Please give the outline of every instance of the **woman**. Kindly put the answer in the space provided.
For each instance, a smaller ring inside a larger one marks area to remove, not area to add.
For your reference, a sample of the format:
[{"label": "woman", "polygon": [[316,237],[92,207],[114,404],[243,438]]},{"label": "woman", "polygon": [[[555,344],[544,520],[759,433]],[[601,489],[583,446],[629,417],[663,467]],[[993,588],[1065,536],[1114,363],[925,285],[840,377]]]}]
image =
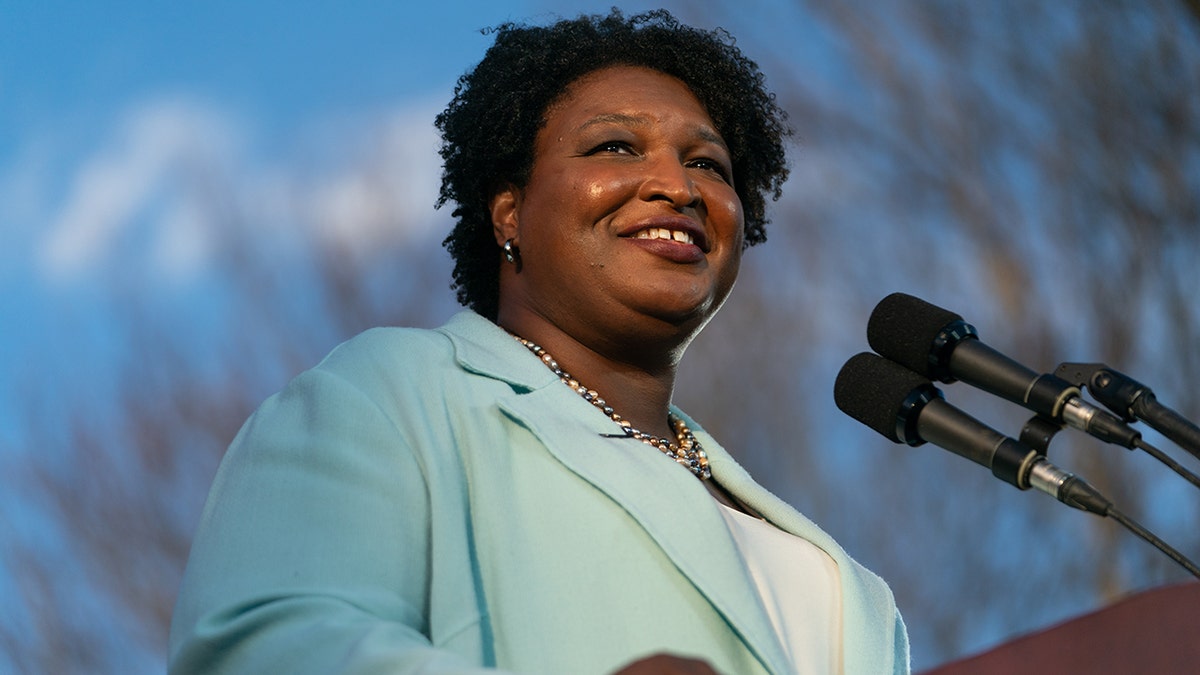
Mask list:
[{"label": "woman", "polygon": [[518,672],[876,673],[908,671],[907,639],[889,590],[814,525],[757,485],[700,426],[670,404],[676,369],[688,343],[719,308],[735,282],[744,246],[762,241],[766,195],[776,196],[785,175],[783,114],[762,86],[760,73],[723,35],[682,27],[663,11],[626,19],[616,12],[539,27],[505,25],[483,61],[460,81],[453,102],[439,118],[445,164],[441,202],[456,201],[457,226],[446,243],[454,258],[459,299],[470,308],[438,330],[376,329],[345,343],[260,408],[235,439],[216,479],[193,549],[172,629],[172,672],[481,672],[488,667]]}]

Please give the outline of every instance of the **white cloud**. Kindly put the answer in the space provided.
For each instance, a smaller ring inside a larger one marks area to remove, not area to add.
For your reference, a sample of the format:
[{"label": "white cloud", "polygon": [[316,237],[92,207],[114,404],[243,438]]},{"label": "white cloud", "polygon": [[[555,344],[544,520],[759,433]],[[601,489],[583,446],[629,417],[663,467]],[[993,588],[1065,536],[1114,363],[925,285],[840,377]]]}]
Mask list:
[{"label": "white cloud", "polygon": [[359,150],[350,162],[332,175],[324,176],[300,208],[312,219],[311,225],[320,240],[338,245],[360,254],[367,254],[385,244],[425,235],[438,220],[434,215],[433,205],[437,197],[440,169],[437,153],[438,138],[432,122],[436,113],[432,106],[419,105],[397,112],[359,134],[354,144]]},{"label": "white cloud", "polygon": [[150,258],[154,266],[154,272],[171,281],[178,282],[185,281],[202,270],[213,252],[213,241],[202,210],[193,201],[185,201],[178,204],[168,213],[162,214],[161,226],[154,239]]},{"label": "white cloud", "polygon": [[400,109],[381,119],[344,118],[322,124],[323,133],[296,143],[317,143],[318,165],[292,160],[281,166],[271,166],[250,154],[254,144],[239,124],[212,106],[181,98],[159,98],[130,107],[109,140],[67,172],[66,191],[59,207],[51,210],[34,254],[43,277],[60,282],[76,281],[97,268],[136,269],[163,281],[182,282],[203,271],[220,243],[230,243],[223,230],[246,227],[269,236],[312,237],[312,242],[366,255],[388,243],[426,234],[437,220],[433,210],[439,175],[436,134],[432,122],[435,112],[429,104]]},{"label": "white cloud", "polygon": [[185,222],[179,215],[196,209],[187,203],[197,198],[195,183],[205,174],[222,172],[230,163],[237,136],[232,125],[221,116],[198,104],[178,99],[161,99],[137,105],[128,113],[112,139],[93,156],[85,160],[70,177],[64,202],[53,217],[37,252],[42,272],[54,280],[70,279],[124,252],[116,251],[119,239],[137,225],[140,219],[153,218],[159,211],[175,215],[154,224],[168,229],[158,234],[160,251],[172,250],[171,246],[162,247],[162,238],[171,239],[174,235],[169,231]]}]

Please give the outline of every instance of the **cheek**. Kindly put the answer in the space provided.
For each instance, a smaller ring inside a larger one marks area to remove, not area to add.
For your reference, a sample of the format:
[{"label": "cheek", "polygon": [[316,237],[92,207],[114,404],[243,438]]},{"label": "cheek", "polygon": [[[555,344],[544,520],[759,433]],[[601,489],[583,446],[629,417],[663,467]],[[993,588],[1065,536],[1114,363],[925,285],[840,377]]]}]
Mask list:
[{"label": "cheek", "polygon": [[709,216],[717,221],[717,225],[723,230],[728,229],[733,237],[739,251],[744,239],[744,215],[741,201],[733,189],[724,190],[711,201]]},{"label": "cheek", "polygon": [[577,173],[573,174],[563,174],[556,177],[554,189],[549,191],[549,198],[544,202],[553,208],[560,218],[570,213],[582,214],[592,208],[594,204],[605,201],[614,191],[613,181],[604,176],[591,173]]},{"label": "cheek", "polygon": [[616,171],[593,171],[580,176],[576,186],[577,194],[589,203],[598,206],[611,205],[612,201],[625,201],[636,188],[637,181],[627,173]]},{"label": "cheek", "polygon": [[589,182],[584,188],[583,193],[588,200],[593,201],[602,199],[608,190],[604,184],[600,182]]}]

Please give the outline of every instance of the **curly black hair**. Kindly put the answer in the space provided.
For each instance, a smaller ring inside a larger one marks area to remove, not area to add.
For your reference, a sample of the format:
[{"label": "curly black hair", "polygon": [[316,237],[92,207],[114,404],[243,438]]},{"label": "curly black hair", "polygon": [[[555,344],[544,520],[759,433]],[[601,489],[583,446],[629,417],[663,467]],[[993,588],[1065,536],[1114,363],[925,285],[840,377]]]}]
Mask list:
[{"label": "curly black hair", "polygon": [[766,195],[778,200],[788,172],[783,139],[790,134],[785,113],[766,89],[759,67],[741,53],[725,30],[706,31],[681,24],[665,9],[625,17],[616,7],[607,15],[587,15],[542,27],[507,23],[492,29],[497,38],[476,68],[459,78],[451,102],[434,122],[442,135],[440,153],[444,163],[438,206],[454,200],[457,224],[443,243],[455,261],[452,286],[460,303],[495,321],[499,309],[499,260],[488,203],[491,196],[507,185],[525,187],[532,168],[535,137],[545,122],[545,113],[571,83],[590,72],[616,65],[644,66],[684,81],[702,104],[731,151],[734,182],[743,206],[746,247],[766,240]]}]

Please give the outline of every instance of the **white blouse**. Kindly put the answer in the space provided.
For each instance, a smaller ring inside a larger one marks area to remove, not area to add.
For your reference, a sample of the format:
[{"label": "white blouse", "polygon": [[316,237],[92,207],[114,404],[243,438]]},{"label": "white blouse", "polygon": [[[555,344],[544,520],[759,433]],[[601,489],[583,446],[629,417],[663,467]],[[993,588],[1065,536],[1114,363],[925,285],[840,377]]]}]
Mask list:
[{"label": "white blouse", "polygon": [[837,564],[828,554],[808,541],[783,531],[764,521],[720,504],[720,510],[754,581],[763,604],[797,675],[826,675],[842,673],[841,591]]}]

